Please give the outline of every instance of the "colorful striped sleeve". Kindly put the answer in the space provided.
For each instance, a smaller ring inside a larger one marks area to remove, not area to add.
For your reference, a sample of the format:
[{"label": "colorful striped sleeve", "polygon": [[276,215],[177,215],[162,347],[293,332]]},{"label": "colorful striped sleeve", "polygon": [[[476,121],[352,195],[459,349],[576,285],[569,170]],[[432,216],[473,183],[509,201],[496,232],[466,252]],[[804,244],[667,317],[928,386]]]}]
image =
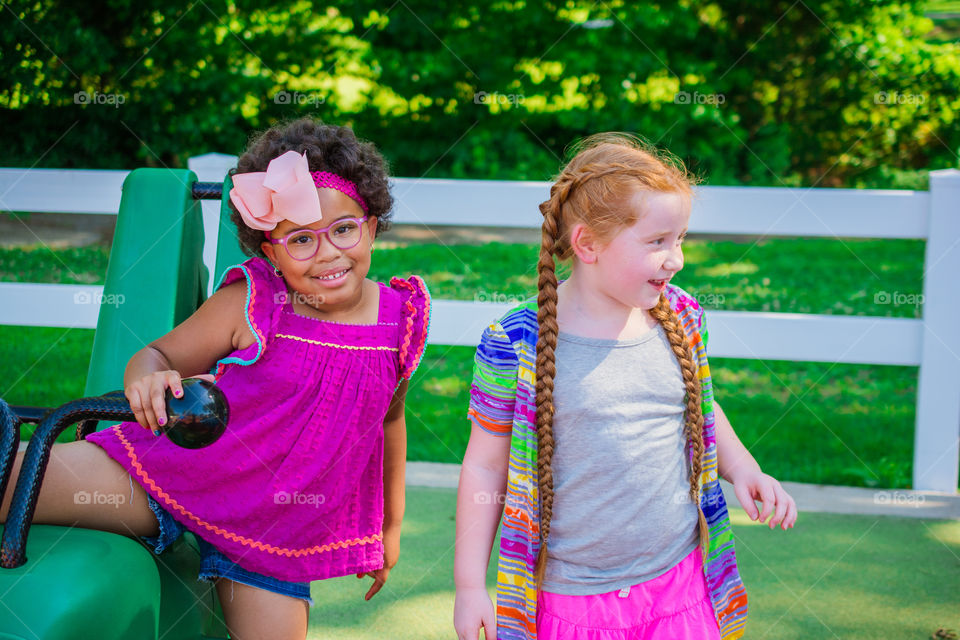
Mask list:
[{"label": "colorful striped sleeve", "polygon": [[699,310],[700,311],[698,319],[698,331],[700,334],[704,347],[704,351],[706,351],[708,343],[708,332],[705,309],[701,306]]},{"label": "colorful striped sleeve", "polygon": [[468,415],[472,423],[489,433],[501,436],[510,436],[512,431],[518,374],[518,359],[511,341],[499,323],[493,323],[486,328],[476,352]]}]

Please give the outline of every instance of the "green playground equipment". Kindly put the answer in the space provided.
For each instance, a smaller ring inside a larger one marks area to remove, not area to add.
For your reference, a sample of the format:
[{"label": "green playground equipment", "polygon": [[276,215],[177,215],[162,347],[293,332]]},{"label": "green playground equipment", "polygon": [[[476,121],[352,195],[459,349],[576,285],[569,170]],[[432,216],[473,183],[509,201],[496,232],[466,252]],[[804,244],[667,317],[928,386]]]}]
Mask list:
[{"label": "green playground equipment", "polygon": [[[195,538],[188,533],[159,557],[132,537],[78,528],[40,525],[29,528],[26,546],[26,563],[16,568],[0,568],[0,640],[66,638],[196,640],[228,637],[213,584],[198,581],[199,555]],[[227,267],[244,260],[231,223],[226,198],[231,183],[228,175],[224,183],[200,183],[192,170],[136,169],[125,180],[103,294],[108,304],[101,305],[85,390],[86,396],[98,396],[123,387],[123,370],[132,354],[191,315],[205,299],[210,274],[201,259],[204,239],[200,199],[221,199],[220,228],[215,267],[216,281]],[[6,489],[12,491],[17,478],[11,478]]]}]

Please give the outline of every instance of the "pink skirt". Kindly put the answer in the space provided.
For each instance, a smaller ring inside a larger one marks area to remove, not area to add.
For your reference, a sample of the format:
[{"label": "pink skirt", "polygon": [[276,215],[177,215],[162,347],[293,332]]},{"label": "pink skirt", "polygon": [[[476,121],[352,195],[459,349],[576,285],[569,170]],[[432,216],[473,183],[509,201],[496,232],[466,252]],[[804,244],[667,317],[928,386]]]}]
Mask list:
[{"label": "pink skirt", "polygon": [[671,639],[720,640],[720,632],[703,574],[701,550],[697,548],[676,566],[663,575],[625,590],[587,596],[563,595],[545,592],[540,593],[537,610],[537,632],[539,640],[654,640]]}]

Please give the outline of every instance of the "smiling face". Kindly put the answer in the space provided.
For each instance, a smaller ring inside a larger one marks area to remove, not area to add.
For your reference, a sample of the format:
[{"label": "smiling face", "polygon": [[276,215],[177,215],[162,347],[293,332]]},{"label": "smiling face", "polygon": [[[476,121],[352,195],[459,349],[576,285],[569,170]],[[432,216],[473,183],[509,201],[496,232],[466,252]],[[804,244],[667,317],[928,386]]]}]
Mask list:
[{"label": "smiling face", "polygon": [[[376,216],[370,216],[362,226],[360,240],[353,248],[341,249],[333,245],[324,233],[319,234],[319,244],[315,256],[306,260],[294,260],[282,245],[264,241],[261,245],[263,252],[276,268],[280,270],[288,286],[299,295],[296,299],[318,309],[324,308],[332,310],[347,308],[360,304],[364,282],[370,268],[371,252],[377,221]],[[318,190],[323,219],[303,227],[288,220],[283,220],[269,233],[272,239],[278,240],[299,229],[323,229],[344,218],[362,218],[365,214],[357,202],[337,190],[322,188]],[[329,229],[330,235],[338,233],[337,225]]]},{"label": "smiling face", "polygon": [[626,200],[625,205],[637,211],[636,222],[619,230],[610,241],[586,252],[577,251],[579,260],[585,263],[592,285],[612,302],[627,307],[648,310],[654,307],[669,281],[684,265],[682,242],[686,234],[690,213],[690,202],[688,196],[678,193],[637,190]]}]

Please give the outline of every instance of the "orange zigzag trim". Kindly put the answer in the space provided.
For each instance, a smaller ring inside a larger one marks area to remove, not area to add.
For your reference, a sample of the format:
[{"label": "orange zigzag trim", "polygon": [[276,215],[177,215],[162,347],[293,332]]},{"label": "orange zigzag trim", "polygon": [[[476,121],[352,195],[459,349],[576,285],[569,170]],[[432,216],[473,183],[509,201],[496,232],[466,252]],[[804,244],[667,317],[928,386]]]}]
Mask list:
[{"label": "orange zigzag trim", "polygon": [[362,544],[369,544],[382,540],[382,533],[328,544],[299,549],[291,549],[278,547],[245,537],[239,535],[207,522],[201,519],[186,509],[159,487],[148,475],[143,469],[131,444],[116,425],[112,429],[126,449],[136,473],[143,481],[144,485],[154,490],[163,501],[177,511],[202,527],[227,539],[261,551],[266,551],[272,554],[290,557],[298,557],[316,554]]}]

